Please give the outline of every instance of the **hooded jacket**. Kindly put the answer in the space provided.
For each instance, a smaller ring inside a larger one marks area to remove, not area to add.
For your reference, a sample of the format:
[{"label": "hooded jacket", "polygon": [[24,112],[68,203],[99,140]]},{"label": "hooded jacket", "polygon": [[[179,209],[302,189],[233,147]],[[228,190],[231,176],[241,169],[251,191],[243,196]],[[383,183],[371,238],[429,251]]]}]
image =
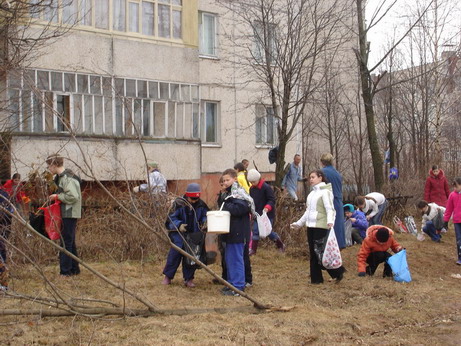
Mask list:
[{"label": "hooded jacket", "polygon": [[448,182],[444,174],[443,170],[439,169],[439,173],[436,177],[431,169],[429,172],[429,176],[426,181],[424,193],[424,199],[429,203],[435,203],[440,206],[446,207],[447,200],[450,193]]},{"label": "hooded jacket", "polygon": [[58,198],[61,202],[61,214],[62,218],[81,218],[82,201],[81,186],[80,188],[81,179],[76,175],[69,169],[65,169],[63,172],[55,177],[55,182],[58,187],[57,194]]},{"label": "hooded jacket", "polygon": [[[391,229],[381,225],[372,225],[367,230],[367,234],[362,244],[357,256],[358,272],[366,272],[367,260],[369,255],[374,252],[382,252],[387,251],[390,247],[395,254],[404,248],[394,239],[393,235],[394,233]],[[376,234],[380,228],[386,228],[389,232],[389,239],[383,243],[379,242],[376,238]]]},{"label": "hooded jacket", "polygon": [[336,213],[333,204],[333,200],[332,185],[322,182],[312,187],[313,188],[312,192],[308,195],[306,203],[306,210],[302,217],[294,224],[296,224],[301,227],[305,225],[308,227],[317,228],[328,229],[328,224],[334,224]]},{"label": "hooded jacket", "polygon": [[446,206],[446,210],[444,216],[444,222],[448,222],[449,221],[451,216],[453,215],[453,223],[461,223],[461,192],[459,192],[453,191],[449,196],[449,198]]}]

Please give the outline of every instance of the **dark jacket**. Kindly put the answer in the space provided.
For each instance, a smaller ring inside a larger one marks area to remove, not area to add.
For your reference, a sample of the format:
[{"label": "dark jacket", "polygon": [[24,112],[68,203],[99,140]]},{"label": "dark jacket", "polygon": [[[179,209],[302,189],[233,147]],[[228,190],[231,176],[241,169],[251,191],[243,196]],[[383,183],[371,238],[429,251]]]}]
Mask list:
[{"label": "dark jacket", "polygon": [[226,199],[222,210],[229,211],[231,215],[230,224],[230,233],[222,235],[222,241],[228,243],[244,243],[249,240],[250,230],[250,207],[245,200],[238,199],[231,197]]},{"label": "dark jacket", "polygon": [[250,195],[253,199],[255,204],[255,209],[258,214],[261,215],[264,208],[266,208],[269,210],[267,214],[272,221],[275,217],[275,196],[273,191],[271,187],[262,179],[261,179],[257,185],[252,185],[250,188]]},{"label": "dark jacket", "polygon": [[443,170],[440,169],[437,176],[434,175],[432,170],[429,171],[429,176],[426,181],[424,193],[424,199],[429,203],[435,203],[440,206],[446,207],[447,199],[450,194],[450,190],[448,184],[448,182],[444,174]]},{"label": "dark jacket", "polygon": [[201,227],[206,221],[206,214],[209,209],[205,202],[200,199],[195,203],[191,204],[192,208],[190,206],[188,202],[186,202],[186,195],[182,198],[177,198],[175,202],[174,210],[169,216],[166,222],[167,229],[175,231],[179,228],[181,224],[187,224],[187,232],[199,232]]}]

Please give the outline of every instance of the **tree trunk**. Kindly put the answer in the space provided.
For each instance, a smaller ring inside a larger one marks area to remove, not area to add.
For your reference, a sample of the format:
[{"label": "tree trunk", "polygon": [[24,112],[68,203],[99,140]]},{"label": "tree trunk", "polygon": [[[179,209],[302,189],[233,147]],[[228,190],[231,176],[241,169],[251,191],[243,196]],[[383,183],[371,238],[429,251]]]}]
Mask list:
[{"label": "tree trunk", "polygon": [[382,189],[384,182],[384,178],[382,168],[382,157],[377,138],[375,122],[375,117],[373,103],[373,95],[371,77],[367,66],[368,60],[368,45],[363,14],[363,9],[362,0],[356,0],[357,9],[359,40],[359,48],[360,52],[356,54],[358,59],[362,92],[362,96],[364,103],[370,152],[371,153],[374,176],[375,190],[379,191]]}]

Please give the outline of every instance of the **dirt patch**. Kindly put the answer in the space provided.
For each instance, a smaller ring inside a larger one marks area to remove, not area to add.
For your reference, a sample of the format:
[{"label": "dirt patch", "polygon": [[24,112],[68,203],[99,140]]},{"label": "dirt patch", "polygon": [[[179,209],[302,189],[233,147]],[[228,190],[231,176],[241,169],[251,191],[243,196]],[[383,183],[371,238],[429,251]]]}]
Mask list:
[{"label": "dirt patch", "polygon": [[[163,261],[95,262],[93,266],[112,279],[124,283],[162,309],[190,309],[192,313],[184,315],[162,315],[145,318],[115,318],[109,317],[94,319],[79,316],[71,318],[7,317],[0,317],[0,322],[3,327],[0,337],[1,344],[119,344],[123,345],[180,344],[222,345],[241,344],[281,345],[292,344],[390,344],[395,345],[434,344],[457,345],[461,339],[461,299],[460,280],[450,276],[461,272],[461,267],[455,265],[455,242],[452,229],[439,245],[430,241],[418,242],[412,235],[398,234],[397,239],[407,250],[413,282],[405,284],[382,278],[379,267],[376,277],[358,278],[356,271],[357,245],[343,250],[344,263],[348,271],[340,284],[326,281],[323,285],[309,285],[308,261],[294,253],[279,254],[271,243],[262,247],[252,261],[255,285],[247,290],[263,302],[279,306],[295,306],[288,312],[259,312],[246,300],[240,297],[225,297],[218,292],[221,286],[212,284],[211,278],[202,270],[196,272],[196,289],[187,289],[183,286],[180,271],[170,286],[161,286]],[[79,277],[60,281],[55,264],[44,267],[45,273],[58,286],[60,294],[68,299],[72,297],[108,299],[131,308],[140,308],[140,304],[105,285],[84,269]],[[14,268],[11,288],[16,292],[39,296],[49,296],[50,289],[29,265],[22,265]],[[0,296],[2,308],[27,308],[40,306]],[[213,264],[213,269],[220,273],[220,267]]]}]

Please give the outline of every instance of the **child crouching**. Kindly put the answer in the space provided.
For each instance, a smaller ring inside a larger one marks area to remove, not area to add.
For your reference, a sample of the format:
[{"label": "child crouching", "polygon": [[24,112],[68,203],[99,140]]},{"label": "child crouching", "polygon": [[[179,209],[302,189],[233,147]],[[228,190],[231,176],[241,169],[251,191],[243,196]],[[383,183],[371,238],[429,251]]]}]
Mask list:
[{"label": "child crouching", "polygon": [[[446,231],[443,226],[443,215],[445,212],[445,208],[437,205],[436,203],[428,203],[422,200],[417,203],[417,209],[421,212],[422,218],[422,228],[423,232],[430,236],[434,242],[440,242],[441,238],[441,232]],[[438,222],[437,222],[436,218],[439,218]]]},{"label": "child crouching", "polygon": [[368,227],[367,234],[362,244],[357,256],[358,270],[358,276],[373,275],[380,263],[384,263],[383,277],[392,277],[392,270],[386,261],[391,255],[388,251],[390,247],[395,254],[404,248],[394,239],[392,230],[384,226],[378,225]]}]

